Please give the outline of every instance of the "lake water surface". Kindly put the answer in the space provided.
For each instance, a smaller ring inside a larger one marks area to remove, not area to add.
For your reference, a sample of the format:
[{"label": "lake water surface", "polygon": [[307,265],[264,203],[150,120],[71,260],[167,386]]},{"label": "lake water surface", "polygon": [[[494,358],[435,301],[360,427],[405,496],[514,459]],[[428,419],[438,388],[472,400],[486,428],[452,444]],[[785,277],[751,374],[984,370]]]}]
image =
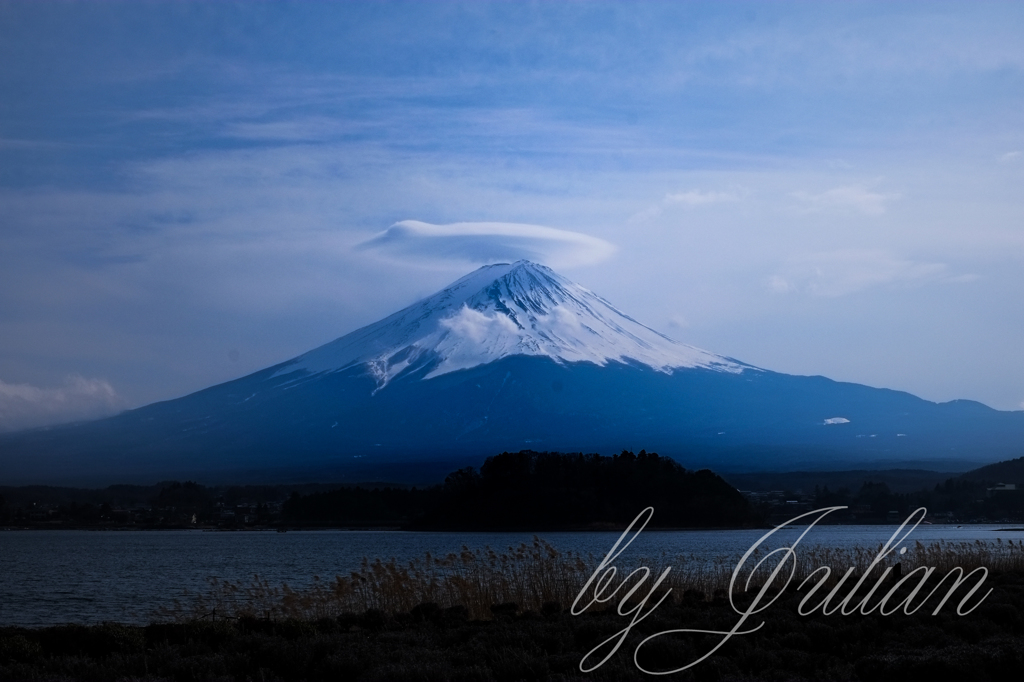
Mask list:
[{"label": "lake water surface", "polygon": [[[169,606],[186,591],[199,592],[207,588],[209,577],[246,582],[255,574],[275,585],[286,583],[296,588],[310,584],[314,575],[329,578],[358,568],[363,557],[407,561],[423,557],[426,552],[439,556],[467,548],[503,550],[533,541],[534,533],[477,533],[369,531],[212,532],[208,531],[115,531],[29,530],[25,531],[0,531],[0,625],[41,626],[62,623],[149,622],[156,608]],[[622,557],[636,559],[662,556],[709,560],[722,557],[733,563],[767,530],[727,530],[723,531],[644,531]],[[806,545],[818,544],[837,548],[862,547],[874,548],[888,540],[899,524],[880,526],[827,526],[814,528],[804,541]],[[940,540],[958,542],[1024,540],[1024,533],[1000,530],[1001,526],[985,525],[966,526],[921,525],[910,537],[924,543]],[[537,534],[559,550],[594,556],[595,566],[619,538],[620,532],[554,532]]]}]

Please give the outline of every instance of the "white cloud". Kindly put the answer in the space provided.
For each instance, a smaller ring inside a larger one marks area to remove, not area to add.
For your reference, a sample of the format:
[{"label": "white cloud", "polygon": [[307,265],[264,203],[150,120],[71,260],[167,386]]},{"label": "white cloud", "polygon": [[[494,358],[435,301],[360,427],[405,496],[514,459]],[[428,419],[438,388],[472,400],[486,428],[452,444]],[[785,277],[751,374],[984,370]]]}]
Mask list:
[{"label": "white cloud", "polygon": [[946,280],[951,283],[969,283],[977,281],[981,279],[980,275],[972,273],[967,274],[959,275],[951,277]]},{"label": "white cloud", "polygon": [[0,431],[9,431],[65,422],[97,418],[113,414],[124,408],[122,402],[114,389],[107,381],[99,379],[87,379],[80,376],[70,376],[65,381],[64,385],[56,388],[41,388],[27,384],[11,384],[0,380]]},{"label": "white cloud", "polygon": [[885,212],[887,203],[899,198],[899,194],[885,194],[871,190],[861,185],[851,185],[832,188],[820,193],[813,193],[805,191],[792,192],[793,197],[800,201],[804,208],[811,211],[830,209],[854,209],[868,215],[878,215]]},{"label": "white cloud", "polygon": [[734,202],[739,200],[738,194],[730,192],[712,191],[689,190],[684,192],[674,193],[667,194],[664,200],[664,204],[682,204],[690,206],[695,206],[727,202]]},{"label": "white cloud", "polygon": [[945,264],[902,259],[883,251],[841,250],[831,252],[810,254],[793,258],[785,268],[768,279],[767,288],[777,293],[801,292],[819,296],[838,297],[882,285],[899,282],[919,282],[937,278],[947,269]]},{"label": "white cloud", "polygon": [[635,223],[655,218],[660,215],[668,208],[675,205],[680,205],[692,208],[715,204],[737,202],[741,197],[739,192],[731,192],[708,190],[691,189],[684,191],[666,194],[661,201],[633,215],[628,222]]},{"label": "white cloud", "polygon": [[553,315],[556,321],[556,326],[573,332],[577,332],[581,328],[581,324],[578,315],[572,311],[562,306],[556,306],[552,311],[551,315]]},{"label": "white cloud", "polygon": [[777,293],[788,293],[795,290],[796,286],[792,282],[780,275],[774,275],[768,279],[768,288]]},{"label": "white cloud", "polygon": [[604,240],[580,233],[537,225],[491,222],[470,222],[436,225],[418,221],[408,220],[399,222],[373,238],[358,245],[357,249],[375,251],[387,257],[421,264],[425,261],[456,262],[483,264],[524,259],[543,263],[557,268],[593,264],[604,260],[614,252],[615,247]]},{"label": "white cloud", "polygon": [[1004,154],[999,157],[999,161],[1003,163],[1008,163],[1017,161],[1021,157],[1022,153],[1021,151],[1011,151]]},{"label": "white cloud", "polygon": [[505,315],[498,313],[492,316],[467,307],[463,306],[458,313],[440,322],[442,326],[450,330],[456,335],[475,344],[481,344],[502,334],[519,335],[519,330],[511,319]]}]

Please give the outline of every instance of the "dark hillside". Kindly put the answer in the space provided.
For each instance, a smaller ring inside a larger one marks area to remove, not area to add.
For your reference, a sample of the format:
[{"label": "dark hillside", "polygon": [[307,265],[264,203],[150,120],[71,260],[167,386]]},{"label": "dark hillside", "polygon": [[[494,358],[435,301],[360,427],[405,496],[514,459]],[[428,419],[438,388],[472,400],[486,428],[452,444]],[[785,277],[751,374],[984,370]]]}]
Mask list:
[{"label": "dark hillside", "polygon": [[543,453],[523,451],[489,458],[478,472],[470,467],[456,471],[447,478],[439,502],[414,526],[420,528],[545,530],[554,528],[625,527],[644,507],[653,506],[656,512],[652,522],[662,527],[712,527],[756,525],[756,518],[748,503],[738,491],[710,470],[689,471],[671,459],[643,451],[636,455],[628,451],[608,458],[598,455]]},{"label": "dark hillside", "polygon": [[1024,482],[1024,456],[1015,459],[999,462],[978,468],[963,474],[962,478],[970,480],[1018,484],[1019,488]]}]

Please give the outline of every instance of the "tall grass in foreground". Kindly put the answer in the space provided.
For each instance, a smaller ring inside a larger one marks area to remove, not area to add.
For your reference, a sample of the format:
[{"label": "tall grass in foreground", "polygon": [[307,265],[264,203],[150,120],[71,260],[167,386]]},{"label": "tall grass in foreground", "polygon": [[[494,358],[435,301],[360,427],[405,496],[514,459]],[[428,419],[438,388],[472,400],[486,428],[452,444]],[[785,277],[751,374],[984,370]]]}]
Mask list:
[{"label": "tall grass in foreground", "polygon": [[[409,612],[421,604],[434,604],[442,608],[464,606],[470,619],[490,619],[493,605],[514,603],[518,609],[539,611],[551,603],[568,607],[604,557],[559,551],[537,536],[531,543],[499,553],[489,548],[436,557],[429,554],[404,564],[364,558],[359,569],[326,581],[315,575],[311,586],[300,589],[273,585],[256,575],[249,584],[212,579],[208,592],[189,596],[156,614],[162,620],[188,620],[208,616],[314,620],[374,610],[387,614]],[[872,585],[885,568],[900,560],[904,574],[920,566],[934,567],[939,578],[958,565],[966,572],[982,566],[993,572],[1024,570],[1024,541],[938,542],[924,545],[918,541],[903,557],[894,552],[876,569],[868,583]],[[676,599],[684,597],[709,599],[727,589],[739,557],[718,557],[714,559],[685,555],[671,558],[664,554],[654,559],[638,559],[631,565],[616,562],[619,572],[611,584],[613,589],[636,567],[647,566],[655,578],[668,566],[672,569],[662,588],[671,588]],[[788,589],[794,589],[810,572],[822,566],[832,567],[832,583],[852,565],[859,576],[867,570],[882,547],[839,549],[816,546],[798,549],[795,578]],[[750,584],[762,584],[782,557],[781,553],[767,558]],[[748,561],[736,584],[741,591],[752,569],[767,553],[757,550]],[[641,596],[648,592],[646,586],[639,591]]]}]

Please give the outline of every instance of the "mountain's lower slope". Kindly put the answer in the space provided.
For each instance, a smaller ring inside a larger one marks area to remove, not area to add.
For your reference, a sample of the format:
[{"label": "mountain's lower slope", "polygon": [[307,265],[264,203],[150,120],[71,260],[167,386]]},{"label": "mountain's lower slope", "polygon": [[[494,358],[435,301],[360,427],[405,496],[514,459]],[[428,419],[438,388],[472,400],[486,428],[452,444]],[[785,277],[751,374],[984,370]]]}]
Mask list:
[{"label": "mountain's lower slope", "polygon": [[688,467],[709,466],[717,470],[845,467],[914,461],[931,466],[967,462],[983,463],[1020,455],[1024,448],[1024,413],[996,411],[970,401],[935,404],[901,392],[763,371],[724,372],[700,367],[665,372],[637,363],[558,362],[548,357],[518,355],[425,379],[429,366],[399,374],[381,391],[377,379],[362,366],[313,375],[289,369],[288,363],[175,400],[159,403],[94,422],[0,436],[0,482],[10,484],[183,478],[257,480],[280,476],[422,480],[420,465],[436,463],[439,471],[463,464],[479,464],[485,457],[506,450],[613,452],[646,448],[675,458]]},{"label": "mountain's lower slope", "polygon": [[1023,454],[1024,413],[997,412],[967,400],[936,405],[903,393],[770,372],[675,341],[635,321],[592,292],[541,265],[524,261],[484,266],[428,298],[289,361],[179,399],[151,405],[109,419],[0,437],[0,483],[96,483],[190,477],[206,481],[328,477],[421,481],[508,449],[607,453],[646,448],[676,458],[688,467],[709,466],[716,470],[848,467],[912,461],[947,467],[953,462],[989,462]]}]

